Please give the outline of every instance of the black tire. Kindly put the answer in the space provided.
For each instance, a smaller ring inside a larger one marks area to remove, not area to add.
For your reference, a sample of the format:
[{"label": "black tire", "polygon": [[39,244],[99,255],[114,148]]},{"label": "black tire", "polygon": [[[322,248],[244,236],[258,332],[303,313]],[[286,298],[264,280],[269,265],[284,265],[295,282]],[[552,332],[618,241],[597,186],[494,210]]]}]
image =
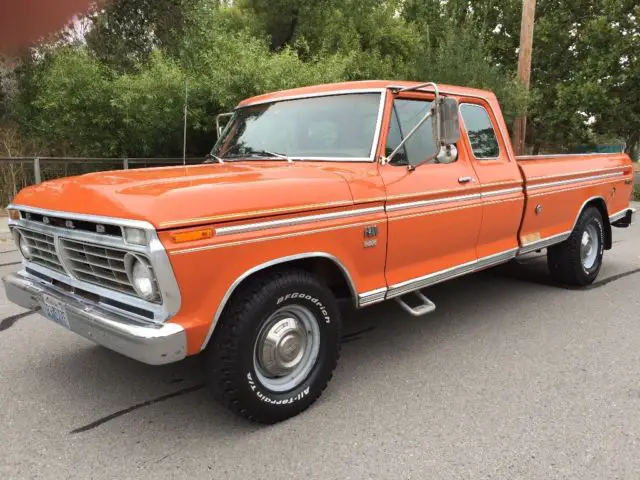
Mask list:
[{"label": "black tire", "polygon": [[[340,312],[332,292],[308,272],[298,270],[271,271],[252,279],[233,296],[216,327],[215,336],[204,355],[208,380],[217,399],[229,408],[247,419],[261,423],[275,423],[297,415],[309,407],[323,392],[331,378],[339,357],[341,332]],[[256,342],[273,319],[272,314],[291,307],[295,308],[304,307],[316,317],[319,335],[319,344],[315,363],[309,359],[310,370],[304,379],[293,388],[283,391],[275,391],[263,382],[258,371]]]},{"label": "black tire", "polygon": [[[552,277],[559,282],[575,286],[585,286],[593,283],[598,275],[602,265],[605,237],[603,219],[599,210],[594,207],[588,207],[581,214],[574,229],[568,239],[560,244],[550,247],[547,253],[548,266]],[[585,266],[581,252],[583,237],[588,230],[597,234],[594,238],[597,242],[595,255],[595,259],[592,265]]]}]

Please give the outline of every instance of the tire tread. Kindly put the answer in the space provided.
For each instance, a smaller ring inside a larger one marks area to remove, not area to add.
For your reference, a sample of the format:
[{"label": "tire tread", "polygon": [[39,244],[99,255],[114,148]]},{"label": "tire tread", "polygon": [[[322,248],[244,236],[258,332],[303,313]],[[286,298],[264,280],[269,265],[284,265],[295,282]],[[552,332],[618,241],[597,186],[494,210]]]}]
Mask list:
[{"label": "tire tread", "polygon": [[[240,371],[234,359],[244,332],[251,327],[251,317],[246,314],[265,300],[267,286],[287,285],[291,283],[304,284],[312,284],[332,295],[330,291],[311,274],[304,270],[282,269],[259,274],[245,285],[241,285],[240,290],[233,295],[216,328],[216,335],[205,353],[209,379],[215,396],[218,401],[237,414],[253,422],[271,424],[283,420],[277,416],[265,416],[253,413],[242,407],[239,379],[243,378],[244,372]],[[296,414],[303,412],[320,397],[331,379],[340,354],[339,346],[327,380],[322,387],[313,391]]]},{"label": "tire tread", "polygon": [[[582,238],[582,233],[587,223],[593,219],[598,219],[601,227],[600,247],[602,248],[604,240],[604,227],[601,214],[597,208],[593,207],[589,207],[583,211],[578,220],[574,229],[567,240],[557,245],[550,247],[547,254],[549,271],[552,277],[557,281],[564,284],[576,286],[584,286],[593,282],[599,271],[600,265],[595,271],[595,275],[587,275],[584,271],[582,267],[580,250]],[[601,257],[599,261],[601,264]]]}]

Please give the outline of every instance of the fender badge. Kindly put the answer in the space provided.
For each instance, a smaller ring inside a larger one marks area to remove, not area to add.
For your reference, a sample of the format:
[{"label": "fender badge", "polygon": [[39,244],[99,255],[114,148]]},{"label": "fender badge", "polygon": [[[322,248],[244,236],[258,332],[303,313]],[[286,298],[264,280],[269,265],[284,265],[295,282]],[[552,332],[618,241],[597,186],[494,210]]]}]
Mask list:
[{"label": "fender badge", "polygon": [[376,237],[378,234],[378,226],[368,226],[364,228],[364,236],[365,238],[369,238]]},{"label": "fender badge", "polygon": [[377,246],[377,239],[375,238],[378,234],[378,225],[368,226],[364,228],[364,237],[365,239],[363,244],[365,248],[369,248]]}]

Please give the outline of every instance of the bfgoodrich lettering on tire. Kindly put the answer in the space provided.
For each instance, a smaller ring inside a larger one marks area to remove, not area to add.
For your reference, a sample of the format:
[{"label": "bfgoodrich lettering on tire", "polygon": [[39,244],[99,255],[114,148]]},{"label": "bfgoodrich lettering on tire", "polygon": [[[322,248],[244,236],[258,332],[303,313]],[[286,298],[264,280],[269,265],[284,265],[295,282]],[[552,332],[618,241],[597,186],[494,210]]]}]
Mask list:
[{"label": "bfgoodrich lettering on tire", "polygon": [[596,278],[602,265],[604,245],[604,231],[602,215],[596,207],[589,207],[582,212],[575,227],[570,236],[565,242],[549,248],[547,255],[549,269],[553,278],[562,283],[579,286],[584,286],[592,283]]},{"label": "bfgoodrich lettering on tire", "polygon": [[216,327],[215,335],[204,355],[209,381],[217,398],[234,411],[251,420],[264,423],[275,423],[296,415],[306,409],[319,397],[331,378],[339,356],[341,324],[339,310],[331,291],[308,272],[299,270],[285,270],[265,273],[253,278],[234,295]]}]

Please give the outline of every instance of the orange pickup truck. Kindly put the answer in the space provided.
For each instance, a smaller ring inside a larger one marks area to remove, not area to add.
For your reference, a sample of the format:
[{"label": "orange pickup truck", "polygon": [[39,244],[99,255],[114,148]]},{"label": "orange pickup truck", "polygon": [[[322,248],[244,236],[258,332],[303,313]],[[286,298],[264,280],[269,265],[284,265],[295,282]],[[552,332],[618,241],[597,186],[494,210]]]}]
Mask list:
[{"label": "orange pickup truck", "polygon": [[202,352],[208,378],[218,398],[239,414],[259,422],[277,422],[301,412],[318,398],[330,379],[339,355],[341,316],[336,299],[347,297],[357,309],[391,299],[412,315],[425,315],[435,308],[423,290],[439,282],[500,264],[526,253],[547,248],[550,274],[560,282],[584,286],[594,281],[600,269],[604,250],[612,248],[612,227],[630,226],[635,212],[629,205],[633,184],[633,165],[625,154],[538,156],[514,157],[497,99],[490,91],[404,82],[369,81],[316,86],[262,95],[241,102],[230,117],[206,163],[200,165],[103,172],[45,182],[22,190],[10,207],[10,225],[24,261],[22,270],[4,278],[7,297],[80,335],[130,357],[151,364],[170,363]]}]

